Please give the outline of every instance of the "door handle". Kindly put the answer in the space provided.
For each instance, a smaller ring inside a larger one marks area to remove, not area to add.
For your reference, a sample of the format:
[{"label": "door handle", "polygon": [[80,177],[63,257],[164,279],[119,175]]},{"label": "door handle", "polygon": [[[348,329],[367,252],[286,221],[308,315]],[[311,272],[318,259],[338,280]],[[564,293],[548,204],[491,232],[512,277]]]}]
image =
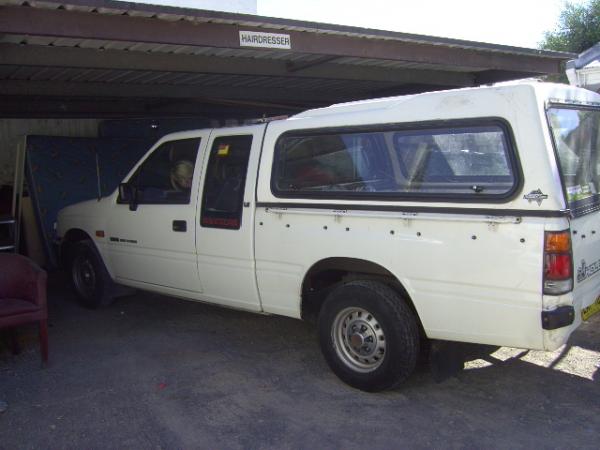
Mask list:
[{"label": "door handle", "polygon": [[184,220],[173,220],[172,225],[172,230],[176,232],[186,232],[187,230],[187,222]]}]

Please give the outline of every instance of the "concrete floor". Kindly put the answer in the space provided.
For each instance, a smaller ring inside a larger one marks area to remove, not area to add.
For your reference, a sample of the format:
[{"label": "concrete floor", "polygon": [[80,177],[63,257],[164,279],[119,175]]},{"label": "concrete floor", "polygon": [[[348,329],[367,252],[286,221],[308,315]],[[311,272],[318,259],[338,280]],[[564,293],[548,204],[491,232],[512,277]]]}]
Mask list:
[{"label": "concrete floor", "polygon": [[485,360],[470,361],[468,369],[442,383],[435,383],[427,370],[421,370],[399,390],[371,395],[345,386],[330,372],[319,352],[315,330],[308,324],[287,318],[258,316],[144,293],[124,298],[102,311],[89,311],[76,306],[71,295],[57,286],[50,289],[50,367],[41,370],[34,328],[20,334],[26,350],[19,356],[0,351],[0,398],[9,402],[9,409],[0,416],[0,448],[210,448],[312,448],[368,449],[380,448],[599,448],[600,428],[600,319],[583,326],[561,353],[528,352],[504,348]]}]

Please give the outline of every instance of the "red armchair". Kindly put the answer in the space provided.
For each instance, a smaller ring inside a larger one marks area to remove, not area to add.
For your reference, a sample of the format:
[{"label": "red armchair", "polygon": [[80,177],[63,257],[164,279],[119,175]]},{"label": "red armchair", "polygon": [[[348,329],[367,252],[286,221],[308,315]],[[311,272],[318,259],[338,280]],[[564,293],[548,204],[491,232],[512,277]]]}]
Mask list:
[{"label": "red armchair", "polygon": [[42,362],[46,365],[48,358],[47,308],[46,295],[46,282],[47,276],[45,271],[41,269],[29,259],[21,255],[4,253],[0,253],[0,329],[11,328],[30,323],[39,322],[39,333]]}]

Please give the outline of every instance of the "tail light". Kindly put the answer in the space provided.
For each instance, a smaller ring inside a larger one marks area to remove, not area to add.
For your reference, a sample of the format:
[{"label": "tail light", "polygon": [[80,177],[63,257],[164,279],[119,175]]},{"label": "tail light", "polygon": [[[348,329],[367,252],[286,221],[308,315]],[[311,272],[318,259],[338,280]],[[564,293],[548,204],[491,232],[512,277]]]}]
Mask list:
[{"label": "tail light", "polygon": [[570,231],[568,230],[557,232],[545,231],[544,252],[543,294],[556,295],[564,294],[573,290],[573,274],[572,251]]}]

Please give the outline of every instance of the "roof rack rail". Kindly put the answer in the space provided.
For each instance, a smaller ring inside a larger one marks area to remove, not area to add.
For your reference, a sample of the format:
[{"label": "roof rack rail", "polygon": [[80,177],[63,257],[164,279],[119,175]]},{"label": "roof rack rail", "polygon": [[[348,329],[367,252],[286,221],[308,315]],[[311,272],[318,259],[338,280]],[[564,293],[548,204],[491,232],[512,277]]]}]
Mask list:
[{"label": "roof rack rail", "polygon": [[287,115],[278,115],[280,116],[265,117],[253,119],[249,119],[244,122],[247,124],[257,124],[266,123],[279,120],[284,120],[290,117]]}]

